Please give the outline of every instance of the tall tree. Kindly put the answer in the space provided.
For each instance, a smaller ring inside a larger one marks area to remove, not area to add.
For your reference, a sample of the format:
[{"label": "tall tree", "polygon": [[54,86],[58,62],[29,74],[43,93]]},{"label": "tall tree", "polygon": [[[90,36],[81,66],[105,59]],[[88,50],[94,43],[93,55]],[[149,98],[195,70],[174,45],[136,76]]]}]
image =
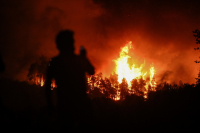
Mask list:
[{"label": "tall tree", "polygon": [[106,97],[110,97],[110,98],[114,99],[117,93],[117,88],[116,88],[113,86],[112,85],[109,79],[105,77],[104,84],[105,82],[105,94],[107,94]]},{"label": "tall tree", "polygon": [[138,79],[133,79],[131,82],[131,92],[133,92],[135,94],[139,92],[139,84],[137,80]]},{"label": "tall tree", "polygon": [[[200,32],[197,28],[194,32],[193,30],[193,35],[196,39],[196,44],[200,44]],[[200,70],[199,68],[198,78],[194,78],[196,79],[196,84],[200,84]],[[193,49],[196,51],[196,50],[200,52],[199,49],[200,51],[199,47],[197,47]],[[200,63],[200,60],[196,60],[195,63]],[[199,57],[200,59],[200,56]]]},{"label": "tall tree", "polygon": [[138,95],[141,96],[139,95],[144,95],[145,88],[146,82],[141,76],[139,79],[133,79],[131,82],[131,92],[134,92],[134,94]]},{"label": "tall tree", "polygon": [[120,98],[121,100],[125,99],[126,95],[130,94],[129,93],[128,86],[128,84],[125,78],[123,78],[122,81],[123,82],[119,85],[120,89]]}]

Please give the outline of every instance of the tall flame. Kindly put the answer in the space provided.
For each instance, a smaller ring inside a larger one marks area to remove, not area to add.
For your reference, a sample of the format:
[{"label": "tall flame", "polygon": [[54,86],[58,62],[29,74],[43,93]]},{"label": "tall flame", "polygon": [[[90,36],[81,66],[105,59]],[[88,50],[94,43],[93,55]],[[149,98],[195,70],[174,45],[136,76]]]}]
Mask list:
[{"label": "tall flame", "polygon": [[155,86],[156,88],[156,84],[154,76],[155,74],[155,70],[153,66],[150,68],[150,85],[152,89],[152,91],[156,91]]},{"label": "tall flame", "polygon": [[131,85],[131,81],[136,78],[140,77],[145,78],[146,73],[142,72],[143,64],[138,68],[135,67],[135,64],[132,65],[130,69],[128,62],[128,58],[131,58],[128,54],[130,48],[132,48],[132,43],[130,40],[127,45],[123,47],[120,53],[120,57],[116,60],[114,60],[116,64],[116,72],[118,75],[118,82],[121,83],[123,78],[125,78],[127,80],[129,88]]},{"label": "tall flame", "polygon": [[[137,79],[137,81],[140,77],[144,80],[146,80],[146,79],[147,72],[142,71],[144,64],[143,64],[138,68],[135,67],[135,64],[133,64],[130,68],[130,65],[128,63],[128,59],[131,58],[128,54],[130,48],[131,50],[132,46],[132,41],[130,41],[121,49],[120,56],[117,60],[114,60],[116,64],[116,71],[115,71],[118,75],[118,82],[121,83],[122,83],[122,79],[125,78],[128,84],[128,89],[131,90],[131,82],[133,79]],[[148,82],[146,81],[146,85],[145,85],[143,90],[142,90],[144,94],[144,98],[147,98],[147,95],[148,91],[155,91],[156,86],[155,77],[154,79],[155,71],[155,70],[153,66],[150,68],[149,75],[149,80]],[[119,100],[120,98],[120,88],[118,88],[117,96],[115,100]],[[150,90],[149,88],[150,86]]]},{"label": "tall flame", "polygon": [[41,79],[40,83],[41,81],[41,87],[44,86],[44,82],[43,75],[42,75]]}]

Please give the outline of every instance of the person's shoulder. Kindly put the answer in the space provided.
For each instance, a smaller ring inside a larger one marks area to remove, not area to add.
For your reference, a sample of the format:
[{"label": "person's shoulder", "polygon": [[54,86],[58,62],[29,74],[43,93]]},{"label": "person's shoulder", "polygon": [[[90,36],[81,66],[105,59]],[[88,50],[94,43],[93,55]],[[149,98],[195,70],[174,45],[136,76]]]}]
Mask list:
[{"label": "person's shoulder", "polygon": [[62,58],[59,56],[57,56],[52,58],[51,57],[50,62],[56,62],[60,60]]}]

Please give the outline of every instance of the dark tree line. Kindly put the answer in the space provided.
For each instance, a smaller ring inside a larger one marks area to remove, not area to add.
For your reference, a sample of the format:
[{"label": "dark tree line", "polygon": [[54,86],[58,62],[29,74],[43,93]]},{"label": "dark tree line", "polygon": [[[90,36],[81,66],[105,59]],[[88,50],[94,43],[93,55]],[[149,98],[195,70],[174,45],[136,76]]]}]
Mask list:
[{"label": "dark tree line", "polygon": [[[109,129],[113,131],[122,130],[131,131],[135,132],[140,131],[165,132],[183,132],[187,130],[198,129],[199,125],[199,120],[200,116],[199,111],[199,101],[200,103],[199,94],[200,94],[199,85],[182,84],[178,85],[171,85],[167,83],[159,84],[160,89],[156,91],[150,91],[149,94],[148,99],[144,100],[143,96],[139,96],[134,94],[127,95],[124,100],[115,101],[110,98],[106,98],[105,95],[107,95],[104,90],[101,97],[93,97],[92,102],[94,114],[93,125],[93,131],[104,131]],[[1,80],[2,94],[3,103],[5,106],[2,119],[3,123],[2,128],[5,128],[7,130],[14,130],[34,132],[39,131],[57,131],[60,127],[55,123],[57,123],[56,119],[48,118],[50,117],[46,114],[47,109],[45,105],[44,91],[43,87],[35,85],[31,85],[26,82],[22,82],[7,80]],[[110,78],[106,78],[105,86],[112,88],[111,81],[107,80]],[[121,86],[126,87],[127,85],[124,79],[124,83],[122,82]],[[138,85],[139,84],[137,81],[136,85]]]},{"label": "dark tree line", "polygon": [[[111,73],[109,77],[103,77],[102,72],[98,74],[92,75],[90,76],[86,74],[87,88],[87,92],[91,99],[103,97],[108,98],[115,100],[117,99],[124,100],[128,95],[129,97],[132,93],[138,96],[145,96],[147,97],[150,92],[153,91],[164,90],[173,89],[177,89],[184,85],[180,81],[179,85],[175,84],[171,85],[165,82],[152,86],[149,83],[149,79],[148,77],[145,81],[142,77],[140,77],[131,81],[131,86],[129,86],[125,78],[123,78],[121,83],[118,82],[118,75],[114,73],[112,75]],[[46,78],[45,76],[46,74],[46,69],[49,64],[47,63],[49,62],[47,58],[43,56],[42,55],[39,59],[30,66],[28,76],[27,74],[28,81],[32,83],[36,83],[37,81],[36,80],[40,79],[43,77],[44,82]]]},{"label": "dark tree line", "polygon": [[148,85],[148,87],[146,87],[148,80],[149,79],[145,80],[141,77],[136,79],[133,79],[131,82],[131,86],[128,86],[128,84],[125,78],[123,78],[121,83],[118,82],[118,75],[116,74],[111,74],[109,78],[105,77],[105,78],[102,77],[102,73],[88,77],[90,76],[87,76],[88,80],[88,90],[87,92],[92,100],[94,98],[99,98],[103,97],[112,99],[116,99],[118,95],[120,98],[120,100],[125,100],[126,97],[134,94],[135,95],[139,96],[144,97],[144,95],[148,95],[150,92],[159,91],[173,90],[177,90],[184,87],[191,86],[195,87],[195,84],[189,85],[191,84],[183,84],[181,80],[179,83],[180,84],[173,83],[175,84],[170,84],[166,82],[165,82],[158,84],[155,86]]},{"label": "dark tree line", "polygon": [[[134,94],[138,96],[141,96],[148,95],[149,92],[162,89],[174,88],[178,88],[177,85],[173,85],[173,86],[166,83],[158,84],[156,88],[156,86],[151,86],[149,83],[149,79],[148,77],[145,81],[142,77],[140,77],[131,81],[131,86],[129,86],[125,78],[123,78],[121,83],[118,82],[118,75],[114,73],[112,75],[111,73],[109,77],[103,77],[102,73],[101,73],[90,76],[86,74],[87,88],[87,92],[91,99],[99,97],[104,97],[109,98],[114,100],[118,99],[123,100],[129,95]],[[30,66],[28,75],[27,76],[28,82],[39,85],[37,79],[41,80],[43,77],[43,82],[47,78],[45,77],[46,73],[46,69],[49,64],[49,60],[46,57],[42,56],[39,59]],[[148,82],[148,86],[146,87],[147,82]]]}]

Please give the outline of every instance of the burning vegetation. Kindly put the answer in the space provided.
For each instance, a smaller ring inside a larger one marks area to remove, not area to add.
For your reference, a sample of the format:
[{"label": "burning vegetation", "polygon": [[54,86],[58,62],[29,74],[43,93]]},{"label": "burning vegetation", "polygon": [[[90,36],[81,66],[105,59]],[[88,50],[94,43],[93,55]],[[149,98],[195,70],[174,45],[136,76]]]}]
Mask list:
[{"label": "burning vegetation", "polygon": [[[146,99],[148,97],[148,93],[151,91],[156,91],[156,82],[154,77],[155,73],[155,69],[152,65],[149,70],[150,71],[145,71],[143,68],[145,64],[140,65],[140,67],[134,67],[137,65],[133,63],[131,67],[127,59],[131,58],[130,54],[129,56],[129,50],[132,49],[132,42],[130,41],[122,48],[119,54],[119,58],[115,59],[117,60],[112,60],[114,61],[116,65],[116,69],[115,70],[108,78],[106,77],[103,78],[103,74],[101,73],[93,75],[87,75],[86,73],[88,90],[87,92],[90,96],[91,98],[104,96],[108,98],[110,98],[114,100],[124,100],[127,95],[136,94],[134,95],[142,96]],[[43,56],[39,58],[39,60],[32,64],[29,70],[29,74],[27,75],[29,83],[44,86],[45,80],[46,67],[51,64],[48,64],[48,59]],[[51,88],[52,90],[57,87],[56,85],[56,81],[52,80]]]},{"label": "burning vegetation", "polygon": [[[27,80],[30,84],[34,84],[39,85],[42,87],[43,87],[45,82],[46,76],[45,78],[46,72],[46,68],[49,64],[50,66],[49,61],[46,57],[42,56],[37,60],[37,61],[30,66],[28,75],[27,76]],[[55,80],[53,78],[51,85],[51,89],[54,90],[52,89],[57,87],[55,83]]]},{"label": "burning vegetation", "polygon": [[143,70],[143,68],[144,64],[143,64],[138,68],[136,68],[134,63],[130,68],[130,66],[128,62],[128,58],[132,58],[128,55],[130,49],[132,48],[132,42],[130,41],[122,48],[120,53],[120,57],[114,61],[116,65],[116,71],[112,74],[111,74],[109,78],[105,78],[105,79],[102,78],[102,74],[98,74],[93,76],[88,76],[88,77],[89,93],[95,93],[95,95],[99,94],[101,94],[94,91],[98,91],[110,98],[114,100],[123,100],[127,94],[128,95],[135,94],[141,96],[141,95],[145,97],[146,99],[149,92],[150,91],[155,91],[156,86],[155,77],[154,79],[155,70],[153,66],[150,68],[149,73]]}]

